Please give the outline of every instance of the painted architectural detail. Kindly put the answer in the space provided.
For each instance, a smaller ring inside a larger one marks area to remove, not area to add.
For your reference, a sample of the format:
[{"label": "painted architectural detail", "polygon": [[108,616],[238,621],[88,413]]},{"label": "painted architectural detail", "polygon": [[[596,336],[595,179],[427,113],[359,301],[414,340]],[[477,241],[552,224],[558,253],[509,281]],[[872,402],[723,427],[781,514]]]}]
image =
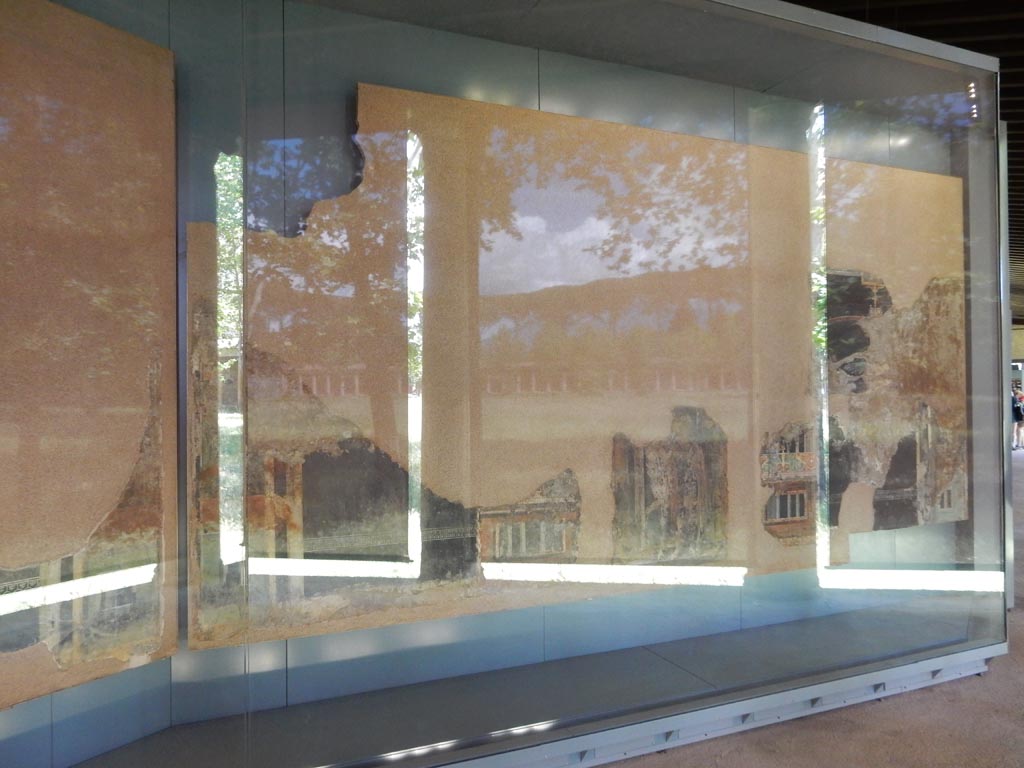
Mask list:
[{"label": "painted architectural detail", "polygon": [[531,496],[509,504],[471,509],[441,497],[424,487],[412,505],[422,512],[420,523],[421,552],[411,552],[408,532],[410,505],[409,474],[369,440],[361,436],[343,439],[333,451],[320,450],[291,462],[268,456],[253,462],[261,469],[250,480],[248,515],[251,548],[254,556],[403,561],[422,556],[421,580],[445,580],[475,576],[479,561],[512,562],[574,562],[578,552],[581,500],[576,474],[569,469],[539,487]]},{"label": "painted architectural detail", "polygon": [[581,497],[576,475],[571,469],[567,469],[558,476],[540,486],[534,494],[514,504],[479,508],[480,530],[479,550],[482,560],[502,562],[549,562],[568,563],[575,562],[578,554]]},{"label": "painted architectural detail", "polygon": [[760,455],[760,485],[772,488],[773,493],[766,503],[763,514],[763,524],[766,531],[776,538],[790,540],[811,535],[814,531],[818,463],[814,430],[802,424],[789,424],[773,436],[767,433],[763,436]]}]

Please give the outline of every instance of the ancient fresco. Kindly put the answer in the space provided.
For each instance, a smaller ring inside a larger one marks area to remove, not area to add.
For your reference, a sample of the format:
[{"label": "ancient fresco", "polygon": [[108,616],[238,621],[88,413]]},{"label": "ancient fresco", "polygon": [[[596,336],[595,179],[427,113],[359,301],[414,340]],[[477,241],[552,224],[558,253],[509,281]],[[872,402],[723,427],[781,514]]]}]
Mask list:
[{"label": "ancient fresco", "polygon": [[843,414],[836,416],[846,446],[837,446],[837,481],[864,482],[874,487],[872,529],[889,529],[966,519],[966,417],[962,279],[934,278],[910,308],[894,309],[884,283],[874,276],[846,271],[829,275],[829,349],[831,402],[843,404]]},{"label": "ancient fresco", "polygon": [[[813,299],[809,289],[807,156],[794,153],[374,86],[359,87],[359,130],[350,147],[360,169],[349,193],[314,203],[296,234],[247,229],[241,368],[221,359],[219,432],[210,429],[212,406],[193,400],[190,421],[197,476],[226,476],[224,449],[217,468],[214,443],[238,439],[238,519],[244,523],[244,557],[232,562],[209,548],[224,545],[225,502],[209,487],[195,499],[189,547],[197,609],[191,610],[190,639],[197,646],[375,626],[579,599],[639,588],[627,583],[544,583],[514,576],[545,565],[714,566],[738,563],[758,573],[814,566],[819,464]],[[919,263],[893,271],[877,242],[866,255],[852,249],[871,190],[925,191],[947,218],[960,194],[945,182],[840,165],[829,206],[837,230],[827,309],[830,404],[828,516],[833,528],[851,532],[951,518],[943,503],[964,509],[956,467],[962,454],[963,348],[937,352],[923,319],[963,338],[956,302],[955,242],[938,272]],[[918,359],[950,367],[937,391],[908,400],[893,376],[911,377]],[[883,504],[905,502],[907,466],[896,447],[909,434],[916,435],[914,519]],[[319,162],[323,142],[295,140],[295,166]],[[212,236],[195,225],[196,259],[218,259]],[[879,509],[852,510],[853,490],[877,488]],[[230,380],[244,432],[225,416],[225,383]],[[203,321],[197,318],[193,357],[201,369]],[[917,238],[936,222],[903,220]],[[925,455],[924,440],[944,447]],[[248,593],[237,591],[244,570]]]},{"label": "ancient fresco", "polygon": [[[175,203],[173,62],[170,52],[48,3],[7,2],[0,32],[0,113],[4,114],[0,174],[13,193],[0,196],[5,259],[0,264],[0,338],[6,357],[0,404],[0,451],[12,469],[0,522],[0,707],[167,655],[176,643]],[[75,57],[68,57],[65,40],[75,40]]]},{"label": "ancient fresco", "polygon": [[543,484],[530,496],[508,505],[479,508],[479,550],[482,560],[502,562],[575,562],[578,556],[578,546],[581,501],[578,482],[573,471],[568,469],[558,476]]},{"label": "ancient fresco", "polygon": [[[218,554],[217,496],[211,487],[195,498],[190,537],[193,605],[189,635],[196,646],[499,609],[633,589],[630,585],[542,584],[487,580],[484,565],[725,562],[729,520],[726,501],[747,481],[728,472],[727,433],[743,435],[749,416],[750,372],[743,351],[751,333],[748,176],[758,184],[779,172],[768,155],[734,144],[588,121],[590,139],[579,147],[577,121],[561,116],[367,86],[360,89],[359,183],[348,195],[315,203],[296,236],[247,230],[243,384],[245,537],[249,593],[240,611],[230,566]],[[644,447],[647,486],[656,497],[642,512],[668,531],[656,554],[619,544],[612,446],[619,432]],[[225,475],[216,465],[212,387],[206,408],[195,398],[189,415],[196,477]],[[193,224],[189,257],[205,263],[206,287],[213,285],[214,236]],[[201,369],[203,320],[196,317],[192,358]],[[685,412],[701,415],[695,434],[687,438]],[[652,168],[661,172],[665,198],[649,184]],[[795,175],[803,170],[799,156],[789,153]],[[545,226],[569,227],[560,235],[542,233]],[[206,327],[207,366],[214,353]],[[626,156],[608,150],[632,145]],[[610,188],[606,173],[622,175]],[[621,183],[636,194],[616,194]]]},{"label": "ancient fresco", "polygon": [[620,433],[613,437],[612,481],[616,504],[615,531],[616,560],[628,562],[642,561],[691,563],[717,559],[723,555],[725,523],[728,514],[727,457],[727,438],[721,428],[701,409],[678,407],[674,411],[669,439],[636,444]]},{"label": "ancient fresco", "polygon": [[964,253],[961,181],[956,178],[842,161],[829,161],[829,262],[827,307],[829,411],[841,437],[831,445],[830,474],[837,475],[830,488],[830,519],[843,532],[886,530],[967,520],[971,516],[967,488],[967,446],[968,442],[964,288]]},{"label": "ancient fresco", "polygon": [[[885,282],[875,275],[854,270],[829,270],[827,277],[827,351],[830,398],[828,461],[828,525],[845,533],[895,529],[967,520],[965,365],[962,280],[957,277],[935,277],[910,307],[895,308]],[[764,525],[768,533],[793,545],[798,537],[813,538],[818,465],[814,423],[792,423],[772,435],[765,434],[761,451],[761,483],[774,491],[765,506]],[[859,504],[848,498],[843,517],[844,496],[852,483],[869,491],[858,495]]]}]

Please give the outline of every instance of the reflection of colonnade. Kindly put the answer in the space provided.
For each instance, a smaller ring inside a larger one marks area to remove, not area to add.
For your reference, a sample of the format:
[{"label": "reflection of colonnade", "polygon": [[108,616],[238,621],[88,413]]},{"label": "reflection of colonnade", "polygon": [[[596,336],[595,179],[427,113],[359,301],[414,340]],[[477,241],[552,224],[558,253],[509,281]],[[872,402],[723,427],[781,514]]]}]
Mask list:
[{"label": "reflection of colonnade", "polygon": [[540,364],[524,363],[510,368],[485,368],[482,374],[486,394],[497,396],[531,394],[552,394],[586,392],[634,392],[638,393],[685,392],[699,392],[715,390],[730,390],[743,391],[747,388],[743,375],[732,369],[696,372],[691,369],[675,367],[617,368],[598,367],[582,372]]},{"label": "reflection of colonnade", "polygon": [[[309,366],[296,370],[289,375],[281,374],[276,377],[276,387],[265,393],[267,397],[278,398],[305,393],[321,399],[370,397],[371,392],[367,385],[365,375],[366,365],[362,363],[354,363],[349,365],[320,368]],[[411,394],[407,377],[403,375],[395,375],[391,394],[398,396]]]},{"label": "reflection of colonnade", "polygon": [[[689,368],[672,367],[628,368],[595,367],[588,371],[561,369],[551,365],[524,363],[507,367],[483,367],[475,378],[481,381],[482,395],[499,396],[534,394],[559,394],[587,392],[632,392],[639,393],[729,391],[746,391],[748,386],[743,375],[732,368],[697,372]],[[296,370],[291,375],[279,374],[273,382],[263,382],[265,397],[276,399],[305,394],[327,401],[346,398],[363,398],[371,396],[363,376],[365,364],[355,363],[346,366],[323,368],[309,366]],[[398,397],[411,394],[408,377],[395,375],[391,395]]]}]

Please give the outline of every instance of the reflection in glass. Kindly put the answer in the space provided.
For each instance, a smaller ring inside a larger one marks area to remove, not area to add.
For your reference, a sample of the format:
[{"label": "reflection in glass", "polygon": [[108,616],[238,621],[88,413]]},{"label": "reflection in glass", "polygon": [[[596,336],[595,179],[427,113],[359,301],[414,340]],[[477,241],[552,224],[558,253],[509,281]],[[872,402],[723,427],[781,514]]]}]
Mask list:
[{"label": "reflection in glass", "polygon": [[[243,410],[248,597],[244,622],[255,639],[359,628],[609,596],[661,585],[745,585],[752,578],[819,567],[821,586],[840,586],[837,569],[880,565],[866,536],[931,525],[948,539],[966,515],[962,233],[956,223],[962,200],[958,179],[828,158],[823,107],[814,111],[809,155],[379,87],[361,86],[355,150],[362,163],[352,192],[316,202],[293,237],[251,227],[246,233]],[[318,168],[328,140],[288,139],[286,166]],[[925,329],[941,322],[957,343],[941,347]],[[892,220],[892,227],[865,241],[864,221]],[[918,386],[920,360],[930,360],[943,371]],[[905,485],[899,467],[906,453],[917,468]],[[920,435],[912,448],[895,433],[905,427]],[[951,548],[938,569],[962,564]],[[890,511],[909,499],[913,515]]]},{"label": "reflection in glass", "polygon": [[243,486],[241,397],[239,392],[243,330],[243,193],[242,162],[240,157],[221,154],[214,167],[217,201],[217,355],[219,373],[217,382],[218,404],[218,495],[220,519],[220,558],[223,565],[228,566],[244,560],[242,508]]},{"label": "reflection in glass", "polygon": [[[572,118],[366,87],[360,95],[362,175],[352,194],[316,203],[295,237],[250,230],[247,236],[244,392],[248,619],[258,636],[348,628],[614,593],[607,585],[740,584],[754,560],[730,531],[746,525],[729,501],[749,495],[755,478],[730,470],[751,447],[750,353],[752,261],[767,252],[750,243],[750,214],[777,162],[799,175],[801,156],[640,129],[594,123],[582,144]],[[288,140],[294,168],[315,167],[323,141]],[[228,434],[221,428],[219,474],[225,479]]]},{"label": "reflection in glass", "polygon": [[[2,28],[3,85],[0,89],[0,167],[6,190],[0,201],[0,241],[0,344],[6,357],[0,397],[0,451],[10,475],[0,511],[0,701],[1,708],[169,654],[175,645],[176,589],[174,269],[174,96],[171,53],[51,4],[17,4],[5,10]],[[77,54],[69,56],[58,40],[75,40]]]}]

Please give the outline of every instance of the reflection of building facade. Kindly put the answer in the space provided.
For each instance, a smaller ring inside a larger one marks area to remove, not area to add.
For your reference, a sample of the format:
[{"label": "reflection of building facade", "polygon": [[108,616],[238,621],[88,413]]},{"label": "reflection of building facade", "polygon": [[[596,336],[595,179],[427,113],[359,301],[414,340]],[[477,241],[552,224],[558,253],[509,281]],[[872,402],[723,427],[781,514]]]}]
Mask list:
[{"label": "reflection of building facade", "polygon": [[484,369],[481,375],[484,391],[488,395],[503,396],[529,394],[550,394],[584,392],[634,392],[647,393],[739,390],[742,386],[742,377],[737,371],[723,368],[711,372],[695,371],[669,363],[659,367],[625,367],[619,368],[595,366],[588,370],[525,362],[512,366],[491,366]]},{"label": "reflection of building facade", "polygon": [[[304,394],[327,400],[342,398],[367,397],[370,393],[366,380],[366,366],[360,362],[332,368],[308,366],[285,373],[260,377],[256,383],[251,381],[246,385],[252,390],[254,386],[258,386],[257,392],[261,398],[272,400]],[[395,376],[394,395],[409,395],[409,390],[405,374]]]}]

